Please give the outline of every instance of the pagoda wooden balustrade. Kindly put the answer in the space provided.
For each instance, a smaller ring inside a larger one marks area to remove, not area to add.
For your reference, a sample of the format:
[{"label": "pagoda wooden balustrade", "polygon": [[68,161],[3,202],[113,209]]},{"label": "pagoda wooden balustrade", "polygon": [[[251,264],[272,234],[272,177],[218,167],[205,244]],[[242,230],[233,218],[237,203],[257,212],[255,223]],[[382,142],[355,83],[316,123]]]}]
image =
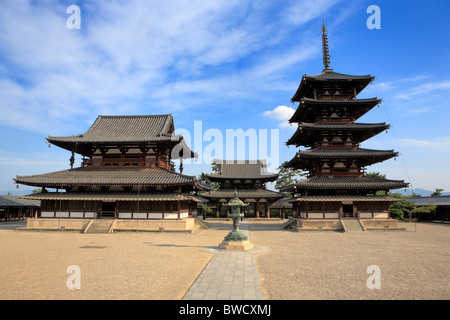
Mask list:
[{"label": "pagoda wooden balustrade", "polygon": [[320,118],[316,120],[318,121],[317,122],[321,124],[333,123],[333,124],[337,123],[344,124],[351,124],[352,122],[351,120],[345,119],[340,119],[342,118],[337,119],[325,118],[324,119]]},{"label": "pagoda wooden balustrade", "polygon": [[313,148],[317,149],[321,149],[340,150],[354,150],[358,148],[360,146],[358,145],[345,145],[327,144],[315,144],[313,147]]},{"label": "pagoda wooden balustrade", "polygon": [[315,176],[319,176],[326,177],[330,176],[339,177],[363,177],[365,173],[363,171],[357,172],[346,172],[334,171],[331,171],[327,172],[314,172],[308,175],[307,177],[309,178]]},{"label": "pagoda wooden balustrade", "polygon": [[134,158],[123,158],[103,159],[105,158],[99,159],[82,159],[82,167],[95,166],[128,166],[149,167],[158,167],[165,168],[173,170],[174,168],[174,164],[160,159],[153,159],[151,158],[149,159],[138,157]]}]

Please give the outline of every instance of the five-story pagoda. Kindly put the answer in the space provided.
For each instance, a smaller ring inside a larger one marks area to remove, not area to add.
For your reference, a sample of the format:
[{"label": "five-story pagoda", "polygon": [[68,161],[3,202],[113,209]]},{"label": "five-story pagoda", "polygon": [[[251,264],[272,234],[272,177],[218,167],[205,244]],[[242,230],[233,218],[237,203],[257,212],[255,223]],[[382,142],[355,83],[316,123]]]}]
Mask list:
[{"label": "five-story pagoda", "polygon": [[[289,191],[295,195],[293,202],[294,216],[299,217],[299,227],[315,227],[340,229],[344,226],[340,218],[358,218],[367,227],[396,227],[396,220],[389,218],[389,204],[397,200],[387,195],[389,190],[406,187],[408,184],[403,181],[376,178],[365,175],[365,167],[397,156],[399,154],[391,150],[376,150],[360,148],[360,143],[388,129],[389,125],[385,123],[356,123],[355,121],[381,102],[380,98],[358,99],[357,95],[375,79],[370,75],[357,76],[337,73],[330,69],[330,61],[326,26],[322,25],[322,37],[324,70],[318,75],[304,75],[298,88],[291,101],[298,102],[299,106],[289,121],[298,124],[298,128],[286,144],[305,147],[309,149],[299,151],[285,166],[310,172],[307,179],[297,181],[294,185],[284,188],[283,191]],[[384,191],[384,195],[379,195],[380,191]]]}]

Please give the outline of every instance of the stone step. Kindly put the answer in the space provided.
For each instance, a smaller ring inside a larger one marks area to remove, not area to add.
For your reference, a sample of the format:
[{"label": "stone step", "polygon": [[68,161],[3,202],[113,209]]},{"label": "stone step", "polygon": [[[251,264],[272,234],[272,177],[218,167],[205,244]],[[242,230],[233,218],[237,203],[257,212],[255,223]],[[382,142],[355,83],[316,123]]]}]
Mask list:
[{"label": "stone step", "polygon": [[341,221],[345,227],[346,232],[361,232],[365,231],[360,222],[358,219],[342,219]]},{"label": "stone step", "polygon": [[114,220],[94,220],[88,227],[88,229],[84,232],[87,233],[108,233],[111,226]]}]

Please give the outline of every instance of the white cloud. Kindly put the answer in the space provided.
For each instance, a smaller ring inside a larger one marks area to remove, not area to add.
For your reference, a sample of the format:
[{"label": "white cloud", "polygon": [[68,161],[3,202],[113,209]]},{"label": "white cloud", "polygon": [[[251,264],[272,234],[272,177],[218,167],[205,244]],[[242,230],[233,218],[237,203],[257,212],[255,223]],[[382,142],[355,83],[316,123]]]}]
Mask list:
[{"label": "white cloud", "polygon": [[[287,85],[280,81],[270,81],[292,65],[308,59],[319,51],[321,43],[304,39],[288,50],[276,48],[293,28],[294,24],[287,22],[281,11],[271,10],[279,7],[279,3],[263,3],[251,1],[154,1],[150,2],[128,1],[89,2],[81,5],[81,30],[69,30],[66,26],[67,13],[65,5],[57,1],[36,2],[24,0],[20,2],[12,1],[4,3],[0,12],[0,97],[0,108],[4,114],[3,123],[42,133],[47,133],[47,127],[52,126],[54,135],[76,122],[80,123],[104,113],[121,114],[159,112],[141,102],[158,101],[158,107],[189,108],[194,104],[188,98],[194,94],[213,99],[218,96],[235,97],[257,96],[261,90],[285,90]],[[293,1],[295,11],[305,7],[312,13],[301,20],[305,23],[331,6]],[[252,57],[243,69],[218,67]],[[269,12],[272,19],[267,20]]]},{"label": "white cloud", "polygon": [[437,138],[432,140],[414,139],[399,139],[399,142],[405,145],[416,148],[422,148],[435,149],[441,151],[450,151],[450,136],[445,136],[447,137]]},{"label": "white cloud", "polygon": [[332,7],[336,4],[342,0],[316,0],[314,1],[295,1],[291,6],[286,9],[285,14],[287,19],[292,23],[298,25],[303,24],[317,17],[321,16]]},{"label": "white cloud", "polygon": [[450,90],[450,81],[445,80],[447,81],[425,83],[408,89],[401,93],[396,95],[395,97],[401,99],[408,100],[413,98],[417,96],[424,96],[429,94],[435,91],[448,90]]},{"label": "white cloud", "polygon": [[264,115],[273,119],[282,120],[289,120],[295,112],[295,109],[285,106],[279,106],[275,108],[275,109],[267,111],[264,112]]}]

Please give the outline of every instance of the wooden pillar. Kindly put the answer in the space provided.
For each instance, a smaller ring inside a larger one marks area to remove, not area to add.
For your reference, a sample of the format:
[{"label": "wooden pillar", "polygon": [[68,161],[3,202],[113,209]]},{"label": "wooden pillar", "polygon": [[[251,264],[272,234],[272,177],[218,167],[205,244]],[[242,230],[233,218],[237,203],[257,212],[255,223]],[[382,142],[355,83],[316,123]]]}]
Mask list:
[{"label": "wooden pillar", "polygon": [[178,199],[177,203],[177,207],[178,219],[180,219],[180,202]]},{"label": "wooden pillar", "polygon": [[227,206],[227,218],[229,218],[230,210],[230,206]]},{"label": "wooden pillar", "polygon": [[216,217],[219,218],[220,216],[220,202],[217,202],[216,213]]},{"label": "wooden pillar", "polygon": [[258,202],[255,202],[255,210],[256,218],[260,218],[259,217]]},{"label": "wooden pillar", "polygon": [[270,218],[270,212],[269,203],[267,202],[265,203],[266,213],[266,217],[269,218]]},{"label": "wooden pillar", "polygon": [[355,202],[353,202],[353,217],[358,217],[357,207]]},{"label": "wooden pillar", "polygon": [[280,211],[281,209],[281,213],[282,219],[285,219],[285,208],[281,208]]}]

